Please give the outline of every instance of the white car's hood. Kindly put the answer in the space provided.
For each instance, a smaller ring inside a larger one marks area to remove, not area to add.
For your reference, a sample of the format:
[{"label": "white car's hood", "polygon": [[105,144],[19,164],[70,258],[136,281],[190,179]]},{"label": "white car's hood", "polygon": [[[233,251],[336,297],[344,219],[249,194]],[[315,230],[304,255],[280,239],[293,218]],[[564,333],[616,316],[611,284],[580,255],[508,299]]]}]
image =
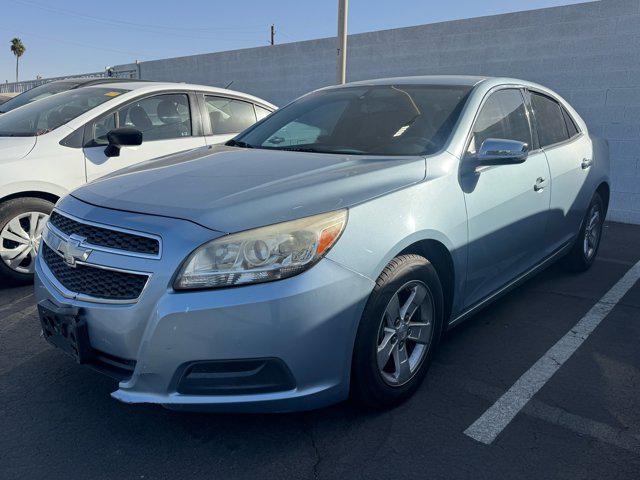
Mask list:
[{"label": "white car's hood", "polygon": [[24,137],[4,137],[0,136],[0,162],[7,160],[14,160],[22,158],[29,154],[36,144],[37,138],[36,136]]}]

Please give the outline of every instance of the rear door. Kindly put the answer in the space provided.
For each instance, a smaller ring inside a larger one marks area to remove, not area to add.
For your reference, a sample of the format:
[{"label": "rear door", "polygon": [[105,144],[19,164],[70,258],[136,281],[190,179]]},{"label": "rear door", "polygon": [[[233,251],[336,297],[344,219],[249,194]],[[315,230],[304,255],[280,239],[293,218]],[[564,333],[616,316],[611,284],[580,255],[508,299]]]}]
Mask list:
[{"label": "rear door", "polygon": [[[113,171],[129,166],[142,161],[206,145],[203,135],[199,118],[195,96],[187,92],[171,92],[151,95],[138,99],[105,114],[85,126],[85,144],[84,151],[86,162],[87,180],[91,181]],[[120,157],[107,157],[104,152],[107,143],[107,132],[118,127],[133,127],[143,132],[143,143],[139,146],[121,148]]]},{"label": "rear door", "polygon": [[205,137],[208,145],[224,143],[255,123],[259,119],[257,115],[258,113],[262,119],[265,115],[265,109],[257,106],[250,102],[234,98],[226,97],[218,95],[210,95],[204,94],[202,98],[203,102],[203,122],[205,130]]},{"label": "rear door", "polygon": [[591,167],[591,142],[588,135],[583,134],[566,109],[556,100],[541,92],[529,91],[531,106],[535,120],[539,141],[548,161],[552,183],[550,211],[546,242],[551,252],[569,241],[577,234],[589,203],[591,193],[585,188],[588,184],[586,180]]},{"label": "rear door", "polygon": [[[534,144],[528,111],[525,105],[523,92],[519,89],[509,87],[495,90],[485,98],[474,123],[465,158],[461,160],[460,179],[465,198],[468,220],[468,269],[465,296],[465,306],[471,306],[493,293],[532,267],[543,258],[545,249],[544,241],[550,200],[549,171],[545,155]],[[474,168],[469,166],[472,158],[487,138],[515,140],[527,143],[531,149],[525,162],[520,164]]]}]

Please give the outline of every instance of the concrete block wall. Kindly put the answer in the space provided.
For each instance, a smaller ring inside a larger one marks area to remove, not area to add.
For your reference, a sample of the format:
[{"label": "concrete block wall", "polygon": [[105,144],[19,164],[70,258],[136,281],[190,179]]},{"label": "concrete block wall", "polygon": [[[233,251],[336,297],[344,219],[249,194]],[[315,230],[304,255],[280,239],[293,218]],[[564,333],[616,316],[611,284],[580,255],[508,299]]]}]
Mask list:
[{"label": "concrete block wall", "polygon": [[[574,5],[358,34],[349,36],[348,65],[348,81],[390,76],[436,74],[476,74],[520,77],[544,84],[560,93],[583,115],[591,131],[609,140],[612,159],[612,198],[609,219],[640,224],[640,0],[603,0]],[[231,88],[254,94],[281,105],[310,90],[333,83],[335,79],[336,39],[331,38],[294,43],[146,62],[138,64],[141,79],[177,81],[223,86],[233,81]]]}]

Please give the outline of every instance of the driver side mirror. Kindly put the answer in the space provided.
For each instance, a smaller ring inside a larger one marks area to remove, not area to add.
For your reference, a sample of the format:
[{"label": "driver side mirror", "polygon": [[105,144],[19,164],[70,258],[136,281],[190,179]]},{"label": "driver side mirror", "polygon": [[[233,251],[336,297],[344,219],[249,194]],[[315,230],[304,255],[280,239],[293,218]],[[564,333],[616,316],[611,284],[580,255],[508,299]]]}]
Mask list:
[{"label": "driver side mirror", "polygon": [[123,146],[137,146],[142,144],[143,138],[142,132],[134,128],[126,127],[114,129],[107,133],[108,144],[104,151],[105,155],[108,157],[116,157],[120,155],[120,148]]},{"label": "driver side mirror", "polygon": [[510,165],[523,163],[527,158],[529,150],[529,144],[522,142],[513,140],[488,138],[483,142],[478,153],[472,157],[475,167],[486,166]]}]

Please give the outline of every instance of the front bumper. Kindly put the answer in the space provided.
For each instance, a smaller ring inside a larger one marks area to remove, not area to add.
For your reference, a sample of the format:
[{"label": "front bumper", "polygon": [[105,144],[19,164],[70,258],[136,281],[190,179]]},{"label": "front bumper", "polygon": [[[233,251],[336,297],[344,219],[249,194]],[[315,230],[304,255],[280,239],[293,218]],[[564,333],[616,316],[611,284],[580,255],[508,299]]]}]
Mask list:
[{"label": "front bumper", "polygon": [[[372,281],[326,258],[309,270],[295,277],[269,283],[223,289],[175,293],[166,282],[167,276],[159,275],[156,280],[165,283],[147,289],[138,303],[131,305],[115,305],[92,303],[65,297],[46,276],[40,257],[36,264],[35,294],[38,302],[48,300],[59,306],[78,307],[86,320],[91,345],[104,353],[133,361],[135,366],[130,378],[123,380],[112,396],[122,402],[161,404],[170,408],[224,411],[288,411],[318,408],[345,399],[348,395],[352,351],[358,323],[368,297],[374,285]],[[180,373],[193,362],[261,359],[276,359],[285,365],[292,377],[291,387],[285,390],[260,393],[197,395],[179,393],[178,384]]]}]

